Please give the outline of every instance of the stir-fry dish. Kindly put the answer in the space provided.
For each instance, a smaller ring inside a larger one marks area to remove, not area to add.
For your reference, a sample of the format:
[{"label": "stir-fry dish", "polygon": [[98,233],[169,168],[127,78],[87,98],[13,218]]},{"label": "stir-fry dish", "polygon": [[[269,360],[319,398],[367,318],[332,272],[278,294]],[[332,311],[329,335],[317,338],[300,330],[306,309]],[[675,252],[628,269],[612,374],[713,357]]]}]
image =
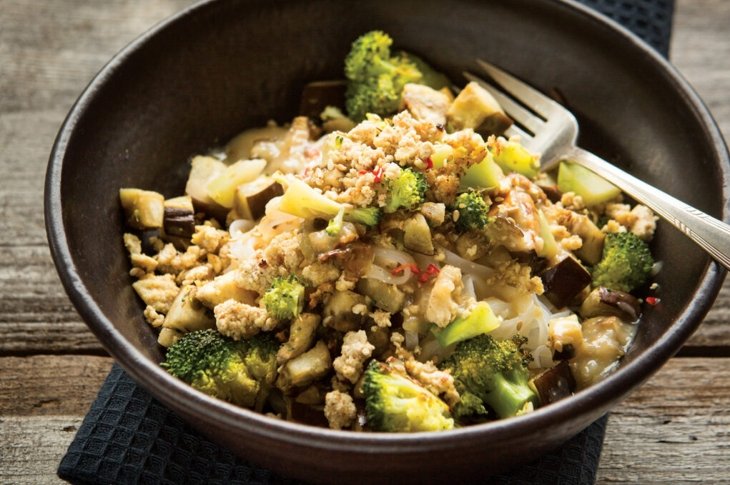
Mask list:
[{"label": "stir-fry dish", "polygon": [[222,149],[192,158],[185,194],[170,199],[147,189],[121,188],[120,197],[128,228],[123,240],[131,258],[133,287],[145,305],[144,318],[159,331],[158,343],[167,349],[162,368],[204,393],[280,419],[347,430],[397,432],[445,430],[524,414],[563,398],[602,379],[615,368],[630,344],[644,304],[656,304],[651,277],[658,267],[649,250],[657,219],[647,207],[627,204],[617,188],[587,170],[564,161],[555,173],[540,173],[539,154],[529,152],[518,139],[501,136],[512,122],[492,96],[477,83],[469,83],[456,93],[447,78],[411,53],[393,51],[389,35],[375,30],[357,38],[344,62],[345,82],[314,82],[304,89],[302,114],[283,127],[273,124],[244,132]]}]

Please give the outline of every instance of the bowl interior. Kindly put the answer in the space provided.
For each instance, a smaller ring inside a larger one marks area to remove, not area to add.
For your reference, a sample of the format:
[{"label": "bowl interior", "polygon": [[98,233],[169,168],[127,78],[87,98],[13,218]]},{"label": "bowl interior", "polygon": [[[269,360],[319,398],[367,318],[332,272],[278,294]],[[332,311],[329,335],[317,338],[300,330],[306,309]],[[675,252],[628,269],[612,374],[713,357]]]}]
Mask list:
[{"label": "bowl interior", "polygon": [[[106,67],[75,106],[57,142],[48,174],[47,210],[50,237],[61,276],[79,310],[108,349],[127,366],[139,359],[156,362],[161,358],[154,330],[143,321],[142,306],[130,286],[129,265],[122,243],[123,224],[118,201],[119,187],[151,188],[171,197],[183,191],[190,156],[219,144],[244,129],[264,124],[269,118],[284,123],[294,116],[303,84],[313,80],[342,78],[342,61],[353,38],[376,27],[392,34],[397,46],[417,53],[448,74],[456,84],[463,84],[462,70],[476,70],[474,60],[481,57],[509,70],[546,92],[558,92],[580,120],[582,144],[671,194],[717,217],[723,216],[728,156],[706,112],[675,73],[648,50],[593,16],[564,2],[501,1],[341,2],[330,0],[263,2],[222,1],[203,3],[134,43]],[[654,351],[658,341],[681,328],[666,359],[696,327],[722,281],[707,257],[669,224],[661,224],[652,248],[665,265],[659,276],[662,304],[647,311],[627,361]],[[660,365],[652,361],[653,369],[630,376],[617,389],[628,390]],[[142,381],[150,389],[163,379],[154,373]]]}]

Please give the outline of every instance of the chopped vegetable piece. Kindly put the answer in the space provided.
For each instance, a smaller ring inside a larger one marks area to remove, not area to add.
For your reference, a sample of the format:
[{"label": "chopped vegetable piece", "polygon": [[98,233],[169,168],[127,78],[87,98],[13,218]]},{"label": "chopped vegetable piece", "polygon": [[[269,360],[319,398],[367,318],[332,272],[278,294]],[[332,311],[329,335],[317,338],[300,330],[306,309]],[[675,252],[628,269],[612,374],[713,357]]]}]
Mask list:
[{"label": "chopped vegetable piece", "polygon": [[556,307],[561,308],[566,306],[587,286],[591,283],[591,275],[573,256],[567,256],[556,265],[546,270],[540,275],[544,286],[544,294]]},{"label": "chopped vegetable piece", "polygon": [[442,330],[435,335],[441,347],[447,347],[456,343],[475,337],[479,335],[488,333],[499,327],[502,319],[495,315],[488,303],[479,301],[471,311],[468,316],[458,318],[452,322]]},{"label": "chopped vegetable piece", "polygon": [[558,187],[562,193],[573,192],[582,197],[584,203],[589,207],[612,200],[618,196],[621,192],[618,188],[601,177],[581,166],[565,162],[561,162],[559,167],[558,178]]},{"label": "chopped vegetable piece", "polygon": [[460,185],[462,189],[469,188],[478,188],[491,189],[499,186],[504,177],[504,174],[500,166],[495,163],[492,155],[488,152],[484,159],[480,162],[468,168],[460,181]]},{"label": "chopped vegetable piece", "polygon": [[483,196],[476,191],[470,190],[459,195],[456,199],[454,206],[454,217],[457,228],[462,231],[475,230],[480,230],[484,228],[488,221],[488,216],[489,204],[485,201]]},{"label": "chopped vegetable piece", "polygon": [[304,301],[305,287],[294,275],[287,277],[281,277],[277,278],[273,281],[271,286],[265,293],[262,298],[262,302],[270,314],[279,320],[287,320],[297,317],[301,312],[304,306]]},{"label": "chopped vegetable piece", "polygon": [[576,387],[576,383],[567,360],[563,360],[554,367],[541,373],[531,381],[538,394],[542,406],[556,402],[572,395]]},{"label": "chopped vegetable piece", "polygon": [[250,182],[260,175],[266,166],[267,161],[259,158],[254,160],[241,160],[229,166],[219,175],[211,180],[207,186],[207,192],[211,199],[223,207],[228,209],[233,208],[236,188],[240,185],[244,183]]},{"label": "chopped vegetable piece", "polygon": [[533,154],[521,144],[513,140],[505,140],[502,138],[498,138],[489,146],[495,161],[503,170],[510,172],[516,172],[531,178],[536,176],[540,171],[539,157]]},{"label": "chopped vegetable piece", "polygon": [[195,230],[194,207],[190,196],[182,196],[171,199],[165,200],[164,205],[164,228],[165,234],[185,238],[190,238],[193,234]]},{"label": "chopped vegetable piece", "polygon": [[449,130],[453,131],[470,128],[485,136],[493,134],[500,134],[512,124],[512,120],[507,116],[494,97],[485,89],[475,82],[469,82],[458,94],[448,110],[447,115]]},{"label": "chopped vegetable piece", "polygon": [[236,213],[240,218],[251,220],[256,220],[262,217],[265,212],[265,207],[268,202],[275,197],[281,196],[284,192],[282,186],[270,177],[259,177],[252,181],[239,185],[235,190],[234,206]]},{"label": "chopped vegetable piece", "polygon": [[399,432],[436,431],[454,428],[454,421],[451,417],[448,405],[432,393],[390,365],[372,360],[364,375],[363,390],[365,396],[367,423],[369,427],[376,431]]},{"label": "chopped vegetable piece", "polygon": [[647,243],[631,232],[607,233],[602,258],[592,271],[593,281],[593,286],[604,286],[611,289],[629,292],[645,283],[650,275],[654,262]]},{"label": "chopped vegetable piece", "polygon": [[423,203],[426,191],[428,186],[424,174],[410,168],[406,168],[401,170],[400,174],[396,177],[387,180],[387,200],[384,209],[384,213],[392,213],[399,209],[411,210],[416,208]]},{"label": "chopped vegetable piece", "polygon": [[127,225],[133,228],[142,230],[149,229],[162,228],[164,220],[164,198],[160,193],[132,188],[123,188],[119,190],[120,201],[125,213]]},{"label": "chopped vegetable piece", "polygon": [[538,218],[540,229],[539,235],[543,240],[543,246],[537,252],[538,256],[550,259],[554,258],[557,255],[558,249],[557,243],[553,235],[549,224],[542,210],[538,209]]}]

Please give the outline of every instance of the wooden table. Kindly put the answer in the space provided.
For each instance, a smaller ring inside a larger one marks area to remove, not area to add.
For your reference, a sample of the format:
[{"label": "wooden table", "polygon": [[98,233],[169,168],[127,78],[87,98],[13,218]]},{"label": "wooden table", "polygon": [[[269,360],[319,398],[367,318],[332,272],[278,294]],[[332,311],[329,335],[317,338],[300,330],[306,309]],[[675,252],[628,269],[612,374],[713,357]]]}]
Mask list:
[{"label": "wooden table", "polygon": [[[189,4],[192,0],[52,0],[1,0],[0,5],[0,257],[0,483],[56,483],[55,470],[112,363],[70,304],[56,275],[46,241],[42,209],[43,181],[49,151],[63,118],[87,82],[115,52],[153,24]],[[600,483],[629,482],[730,482],[730,283],[726,283],[713,309],[677,358],[672,359],[660,372],[611,413],[598,478]],[[730,139],[730,4],[727,0],[677,0],[671,58],[704,99],[718,121],[726,139]]]}]

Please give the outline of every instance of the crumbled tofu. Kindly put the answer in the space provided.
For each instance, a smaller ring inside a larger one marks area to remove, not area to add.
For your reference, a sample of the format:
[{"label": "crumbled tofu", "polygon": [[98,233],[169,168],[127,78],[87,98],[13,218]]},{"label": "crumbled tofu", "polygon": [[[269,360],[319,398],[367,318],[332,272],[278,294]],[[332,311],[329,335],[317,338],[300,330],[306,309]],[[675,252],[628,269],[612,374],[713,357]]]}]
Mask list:
[{"label": "crumbled tofu", "polygon": [[165,316],[159,313],[151,306],[147,305],[144,311],[145,318],[150,325],[154,327],[159,327],[163,324]]},{"label": "crumbled tofu", "polygon": [[197,299],[206,306],[210,308],[214,308],[218,305],[228,300],[233,300],[251,305],[255,303],[257,294],[251,291],[240,287],[237,283],[238,276],[234,270],[219,276],[199,288],[196,293]]},{"label": "crumbled tofu", "polygon": [[329,282],[333,282],[337,281],[341,273],[340,269],[331,263],[321,263],[317,261],[305,267],[302,271],[302,276],[310,282],[315,287]]},{"label": "crumbled tofu", "polygon": [[141,254],[141,241],[136,235],[128,233],[124,233],[123,238],[124,243],[125,247],[131,256],[137,254]]},{"label": "crumbled tofu", "polygon": [[443,224],[445,220],[446,208],[445,204],[441,203],[426,202],[421,205],[420,212],[425,216],[429,223],[433,227],[437,227]]},{"label": "crumbled tofu", "polygon": [[172,275],[166,274],[164,275],[156,275],[135,281],[132,286],[145,304],[150,306],[156,311],[160,313],[167,313],[171,305],[178,293],[179,289]]},{"label": "crumbled tofu", "polygon": [[430,361],[424,363],[411,358],[405,361],[406,370],[410,377],[417,381],[427,389],[437,395],[442,395],[445,400],[451,407],[459,401],[460,397],[454,383],[454,379],[449,372],[440,370]]},{"label": "crumbled tofu", "polygon": [[178,278],[183,286],[196,283],[200,284],[213,279],[214,275],[212,267],[208,265],[199,265],[181,273]]},{"label": "crumbled tofu", "polygon": [[283,267],[292,272],[298,271],[304,259],[301,249],[301,235],[296,231],[285,232],[274,237],[264,250],[264,257],[268,264],[275,267]]},{"label": "crumbled tofu", "polygon": [[177,274],[182,271],[190,269],[200,264],[200,259],[204,254],[200,247],[195,245],[189,246],[184,253],[178,252],[172,244],[168,242],[155,257],[158,263],[157,270],[162,273]]},{"label": "crumbled tofu", "polygon": [[585,208],[585,204],[581,196],[577,195],[573,192],[567,192],[561,195],[561,203],[563,207],[570,210],[574,210],[578,211]]},{"label": "crumbled tofu", "polygon": [[265,309],[242,303],[230,299],[214,307],[217,328],[219,332],[236,340],[248,338],[257,334],[261,331],[270,331],[276,328],[278,322],[269,315]]},{"label": "crumbled tofu", "polygon": [[461,269],[446,264],[440,271],[434,282],[434,284],[429,296],[425,314],[427,320],[442,328],[446,326],[458,316],[459,310],[459,305],[456,300],[462,292],[463,287]]},{"label": "crumbled tofu", "polygon": [[653,237],[656,227],[657,216],[655,216],[654,212],[646,206],[639,204],[634,207],[630,212],[636,216],[635,222],[631,226],[629,230],[640,238],[645,241],[650,241]]},{"label": "crumbled tofu", "polygon": [[191,239],[192,244],[200,247],[210,253],[217,253],[222,246],[227,243],[230,237],[228,232],[216,228],[209,225],[199,225],[195,227],[195,232]]},{"label": "crumbled tofu", "polygon": [[362,330],[356,332],[350,331],[344,337],[340,356],[335,359],[333,365],[338,377],[342,380],[347,380],[353,384],[356,383],[363,371],[364,364],[372,355],[374,346],[368,342],[366,332]]},{"label": "crumbled tofu", "polygon": [[158,265],[158,261],[153,258],[144,254],[139,253],[135,254],[130,255],[131,262],[134,267],[138,267],[146,272],[154,272]]},{"label": "crumbled tofu", "polygon": [[370,315],[377,327],[382,328],[387,328],[391,326],[391,313],[385,311],[379,310],[374,310]]},{"label": "crumbled tofu", "polygon": [[404,87],[401,96],[401,107],[409,110],[416,119],[428,121],[436,125],[440,125],[444,126],[446,123],[446,114],[452,101],[446,94],[424,85],[408,83]]},{"label": "crumbled tofu", "polygon": [[325,397],[325,402],[324,413],[329,423],[330,428],[339,430],[350,427],[356,419],[357,415],[356,407],[352,398],[349,394],[336,390],[327,393]]}]

